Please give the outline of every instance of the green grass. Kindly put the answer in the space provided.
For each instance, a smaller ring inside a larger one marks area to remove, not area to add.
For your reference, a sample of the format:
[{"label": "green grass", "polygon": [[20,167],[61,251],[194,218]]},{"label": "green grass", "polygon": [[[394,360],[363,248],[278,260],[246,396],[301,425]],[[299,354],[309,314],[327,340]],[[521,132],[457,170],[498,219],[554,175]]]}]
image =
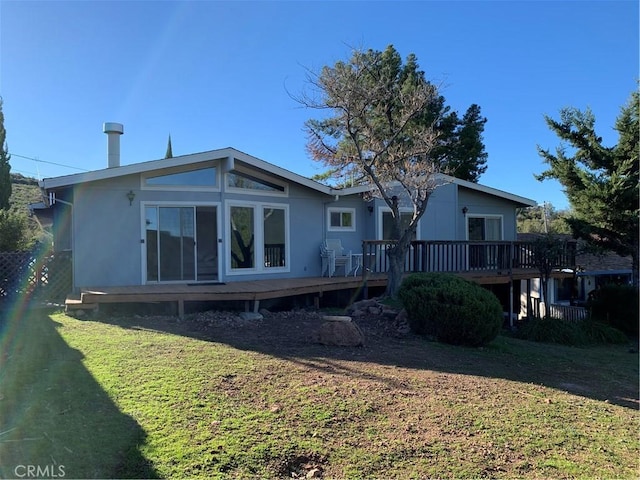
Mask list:
[{"label": "green grass", "polygon": [[64,465],[67,478],[159,477],[166,478],[290,477],[318,466],[327,478],[458,478],[462,477],[531,478],[638,478],[638,357],[622,345],[576,349],[501,337],[485,349],[469,349],[427,342],[419,338],[371,340],[364,349],[343,349],[313,346],[282,350],[254,341],[243,343],[242,332],[212,339],[190,332],[182,325],[160,319],[110,319],[104,322],[82,321],[59,314],[31,313],[16,324],[4,325],[0,378],[0,478],[13,477],[16,465]]}]

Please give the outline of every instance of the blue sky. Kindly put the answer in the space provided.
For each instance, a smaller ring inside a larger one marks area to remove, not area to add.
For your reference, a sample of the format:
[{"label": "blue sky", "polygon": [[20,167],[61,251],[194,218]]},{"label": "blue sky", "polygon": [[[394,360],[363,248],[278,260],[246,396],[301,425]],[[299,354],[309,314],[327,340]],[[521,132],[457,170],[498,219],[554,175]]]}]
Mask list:
[{"label": "blue sky", "polygon": [[484,137],[489,166],[480,183],[563,208],[568,205],[559,183],[535,181],[533,175],[545,170],[535,146],[554,149],[560,143],[544,123],[544,114],[557,118],[561,107],[592,108],[599,132],[608,146],[618,141],[612,125],[636,84],[639,74],[639,17],[637,1],[534,1],[311,2],[135,1],[0,1],[0,85],[12,170],[35,177],[51,177],[107,167],[106,135],[101,132],[103,121],[124,123],[125,134],[121,138],[122,165],[163,158],[170,133],[175,156],[230,146],[308,177],[324,169],[308,158],[302,123],[318,113],[303,109],[290,97],[305,89],[306,69],[314,71],[350,57],[351,47],[381,50],[392,43],[403,57],[414,52],[428,79],[444,85],[442,92],[450,106],[462,114],[472,102],[479,104],[488,120]]}]

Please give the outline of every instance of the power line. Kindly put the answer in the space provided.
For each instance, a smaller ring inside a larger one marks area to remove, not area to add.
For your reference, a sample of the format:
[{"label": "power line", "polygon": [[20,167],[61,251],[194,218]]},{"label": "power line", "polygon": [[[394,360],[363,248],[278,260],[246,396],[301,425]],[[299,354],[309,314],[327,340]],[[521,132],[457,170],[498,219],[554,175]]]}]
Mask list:
[{"label": "power line", "polygon": [[38,162],[57,166],[73,169],[81,171],[88,172],[89,170],[73,166],[58,163],[54,162],[46,161],[34,158],[13,153],[10,153],[10,156],[13,156]]}]

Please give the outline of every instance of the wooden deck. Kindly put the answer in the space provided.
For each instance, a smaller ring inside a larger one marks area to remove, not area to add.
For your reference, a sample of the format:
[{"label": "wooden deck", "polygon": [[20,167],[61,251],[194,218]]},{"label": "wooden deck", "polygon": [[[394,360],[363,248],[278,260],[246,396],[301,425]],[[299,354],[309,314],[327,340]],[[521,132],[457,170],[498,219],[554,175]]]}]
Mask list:
[{"label": "wooden deck", "polygon": [[[184,302],[195,301],[245,301],[248,308],[251,302],[253,310],[257,311],[261,300],[280,298],[310,294],[320,299],[324,292],[364,288],[365,284],[362,276],[349,276],[347,277],[311,277],[307,278],[243,281],[220,284],[168,284],[91,288],[82,289],[80,293],[68,296],[65,304],[68,309],[92,309],[103,303],[138,303],[177,302],[179,317],[184,315]],[[387,282],[386,275],[377,274],[366,278],[366,287],[385,287]]]},{"label": "wooden deck", "polygon": [[[82,309],[96,309],[99,304],[116,303],[143,303],[176,302],[179,316],[184,316],[184,302],[213,301],[244,301],[246,310],[258,311],[260,300],[282,298],[303,295],[313,295],[316,305],[325,292],[344,290],[355,290],[367,287],[385,287],[387,283],[386,274],[370,274],[365,278],[361,276],[335,277],[310,277],[306,278],[242,281],[219,284],[164,284],[90,288],[82,289],[80,293],[69,295],[65,303],[67,310]],[[530,269],[522,269],[511,271],[484,271],[456,273],[462,277],[480,284],[505,284],[515,280],[536,278],[540,274]],[[567,276],[559,272],[553,276]]]}]

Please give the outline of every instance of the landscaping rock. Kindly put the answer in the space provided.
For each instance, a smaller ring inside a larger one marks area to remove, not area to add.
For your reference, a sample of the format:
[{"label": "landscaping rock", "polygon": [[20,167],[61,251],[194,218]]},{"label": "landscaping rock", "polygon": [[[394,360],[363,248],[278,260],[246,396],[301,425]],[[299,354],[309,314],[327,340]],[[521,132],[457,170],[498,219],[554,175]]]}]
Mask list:
[{"label": "landscaping rock", "polygon": [[349,317],[333,316],[323,316],[324,322],[314,336],[315,342],[325,345],[340,346],[364,346],[365,341],[363,332]]},{"label": "landscaping rock", "polygon": [[246,321],[259,321],[263,320],[264,316],[260,313],[250,312],[241,312],[240,314],[239,312],[239,317]]},{"label": "landscaping rock", "polygon": [[314,468],[308,471],[305,478],[310,479],[322,478],[322,470],[319,468]]}]

